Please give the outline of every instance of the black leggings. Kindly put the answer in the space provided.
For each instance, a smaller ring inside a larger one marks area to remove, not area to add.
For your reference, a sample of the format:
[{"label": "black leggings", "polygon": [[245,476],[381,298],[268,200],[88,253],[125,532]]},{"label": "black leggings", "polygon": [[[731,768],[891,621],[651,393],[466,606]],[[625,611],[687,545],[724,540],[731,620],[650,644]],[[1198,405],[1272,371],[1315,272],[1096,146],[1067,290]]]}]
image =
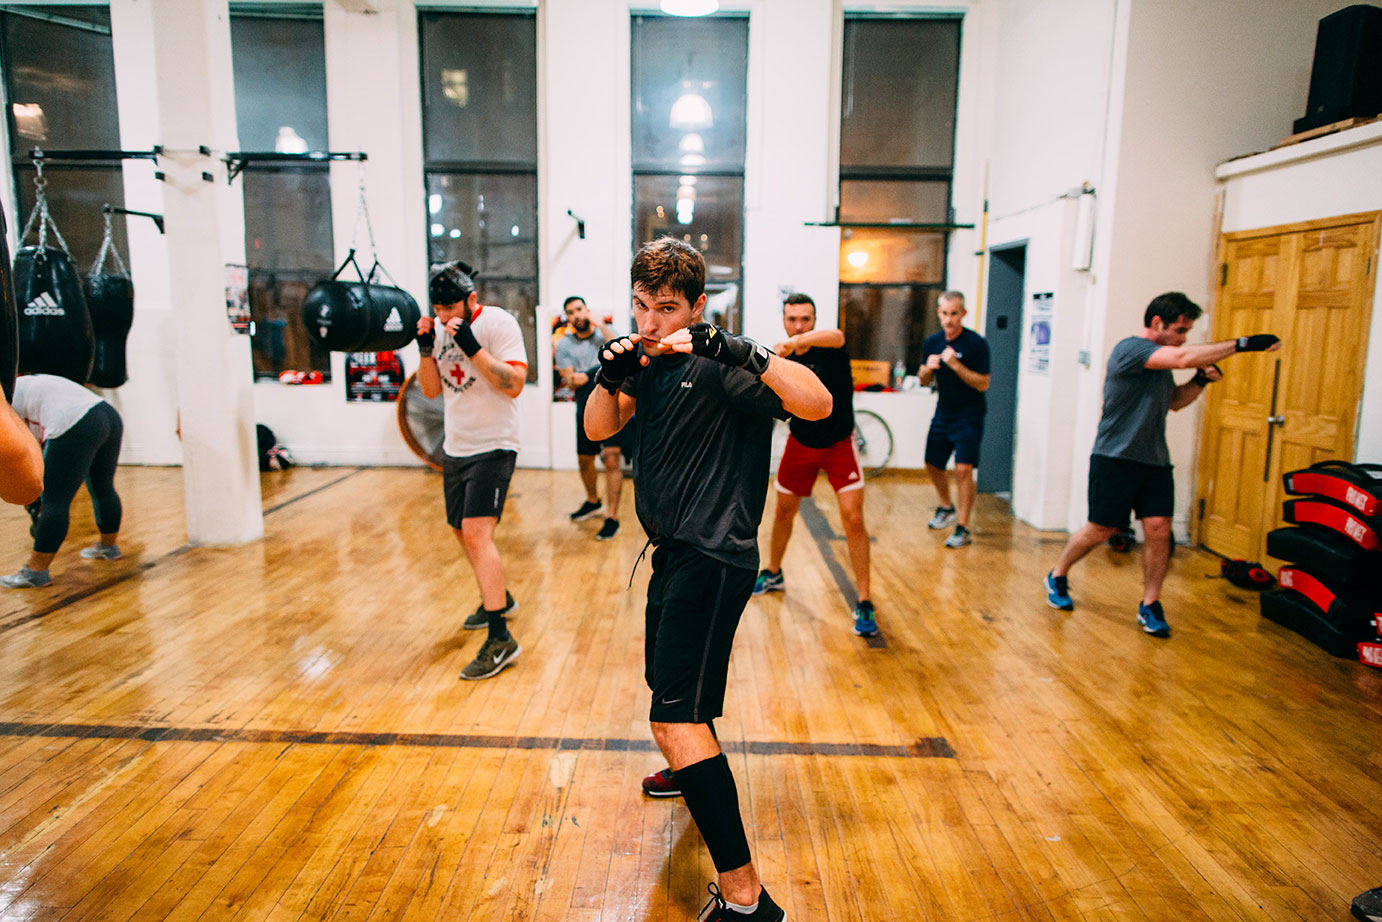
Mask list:
[{"label": "black leggings", "polygon": [[60,436],[48,441],[44,451],[44,485],[41,499],[42,507],[35,529],[34,551],[38,553],[56,553],[66,536],[69,525],[69,507],[84,480],[92,500],[95,521],[101,534],[113,534],[119,531],[122,517],[121,501],[113,486],[124,426],[119,415],[108,403],[101,402],[90,409],[85,416]]}]

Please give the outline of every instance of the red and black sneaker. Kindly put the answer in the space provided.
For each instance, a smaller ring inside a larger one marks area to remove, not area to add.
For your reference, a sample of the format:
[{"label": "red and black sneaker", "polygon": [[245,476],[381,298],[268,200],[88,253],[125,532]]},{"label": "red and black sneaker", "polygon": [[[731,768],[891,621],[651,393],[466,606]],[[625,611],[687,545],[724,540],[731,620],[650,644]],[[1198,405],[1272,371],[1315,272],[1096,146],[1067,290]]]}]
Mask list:
[{"label": "red and black sneaker", "polygon": [[642,779],[642,789],[647,796],[658,798],[679,797],[683,795],[678,783],[675,779],[674,774],[670,768],[665,768]]}]

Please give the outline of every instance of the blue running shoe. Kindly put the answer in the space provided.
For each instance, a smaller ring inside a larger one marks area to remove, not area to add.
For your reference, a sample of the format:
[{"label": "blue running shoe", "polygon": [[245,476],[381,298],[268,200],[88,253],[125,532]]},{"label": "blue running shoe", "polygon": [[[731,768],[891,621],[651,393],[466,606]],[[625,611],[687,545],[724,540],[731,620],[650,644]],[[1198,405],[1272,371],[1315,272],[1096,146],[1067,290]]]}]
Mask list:
[{"label": "blue running shoe", "polygon": [[1069,597],[1068,577],[1056,577],[1049,571],[1044,580],[1044,585],[1048,598],[1048,603],[1051,607],[1061,610],[1073,610],[1073,600]]},{"label": "blue running shoe", "polygon": [[785,582],[782,569],[775,572],[762,568],[757,577],[751,594],[755,596],[764,594],[773,591],[783,591]]},{"label": "blue running shoe", "polygon": [[1170,628],[1164,617],[1164,613],[1160,601],[1154,601],[1151,605],[1139,604],[1138,611],[1138,622],[1144,631],[1153,636],[1166,638],[1170,636]]},{"label": "blue running shoe", "polygon": [[867,600],[861,600],[854,609],[854,621],[853,630],[855,634],[864,637],[871,637],[877,634],[878,630],[873,603]]}]

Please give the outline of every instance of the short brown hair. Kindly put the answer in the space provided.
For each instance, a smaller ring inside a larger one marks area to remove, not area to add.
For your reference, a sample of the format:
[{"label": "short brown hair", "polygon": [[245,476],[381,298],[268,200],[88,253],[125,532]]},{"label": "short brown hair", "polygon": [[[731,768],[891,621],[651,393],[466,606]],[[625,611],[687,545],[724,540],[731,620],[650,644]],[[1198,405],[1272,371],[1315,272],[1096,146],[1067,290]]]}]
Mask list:
[{"label": "short brown hair", "polygon": [[664,236],[643,245],[636,253],[631,266],[631,285],[642,287],[651,294],[667,290],[684,295],[693,307],[705,290],[706,264],[700,253],[687,243],[669,236]]},{"label": "short brown hair", "polygon": [[814,316],[816,312],[816,306],[814,301],[809,295],[800,292],[789,294],[784,300],[784,312],[788,305],[805,304],[812,306]]}]

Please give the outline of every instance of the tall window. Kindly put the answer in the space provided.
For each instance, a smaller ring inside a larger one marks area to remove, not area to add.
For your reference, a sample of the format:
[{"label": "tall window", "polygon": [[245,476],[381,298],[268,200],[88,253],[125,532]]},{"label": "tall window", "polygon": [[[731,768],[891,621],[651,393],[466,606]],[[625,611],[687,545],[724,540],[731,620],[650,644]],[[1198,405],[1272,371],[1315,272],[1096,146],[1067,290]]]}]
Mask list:
[{"label": "tall window", "polygon": [[427,198],[429,257],[433,263],[460,258],[477,269],[480,302],[509,310],[520,322],[528,355],[528,381],[536,381],[538,268],[536,16],[530,13],[427,13],[420,14],[424,147]]},{"label": "tall window", "polygon": [[[243,187],[246,257],[249,268],[249,295],[254,332],[251,340],[255,378],[274,378],[283,370],[318,371],[330,378],[330,352],[307,336],[300,307],[308,291],[334,270],[329,166],[325,163],[249,162],[240,177]],[[328,149],[324,32],[321,16],[232,14],[231,29],[238,140],[242,151],[293,153]]]},{"label": "tall window", "polygon": [[742,17],[687,18],[637,15],[632,19],[632,144],[635,247],[664,234],[679,237],[701,251],[707,263],[707,318],[738,333],[742,327],[744,171],[746,139],[748,20]]},{"label": "tall window", "polygon": [[940,328],[934,312],[938,295],[945,288],[948,227],[953,221],[951,202],[961,20],[957,18],[882,18],[851,15],[845,19],[838,220],[841,225],[840,300],[842,321],[853,358],[904,362],[911,372],[918,367],[923,338]]},{"label": "tall window", "polygon": [[[18,205],[15,213],[19,232],[34,205],[36,172],[29,154],[32,149],[118,151],[120,145],[110,21],[107,7],[31,6],[0,12],[0,50],[9,109],[8,127]],[[104,232],[103,204],[123,206],[123,185],[120,160],[110,157],[85,161],[49,161],[44,163],[45,193],[53,220],[66,240],[79,269],[86,272],[97,255]],[[128,255],[124,219],[113,221],[114,241],[122,254]],[[58,246],[50,235],[49,246]]]}]

